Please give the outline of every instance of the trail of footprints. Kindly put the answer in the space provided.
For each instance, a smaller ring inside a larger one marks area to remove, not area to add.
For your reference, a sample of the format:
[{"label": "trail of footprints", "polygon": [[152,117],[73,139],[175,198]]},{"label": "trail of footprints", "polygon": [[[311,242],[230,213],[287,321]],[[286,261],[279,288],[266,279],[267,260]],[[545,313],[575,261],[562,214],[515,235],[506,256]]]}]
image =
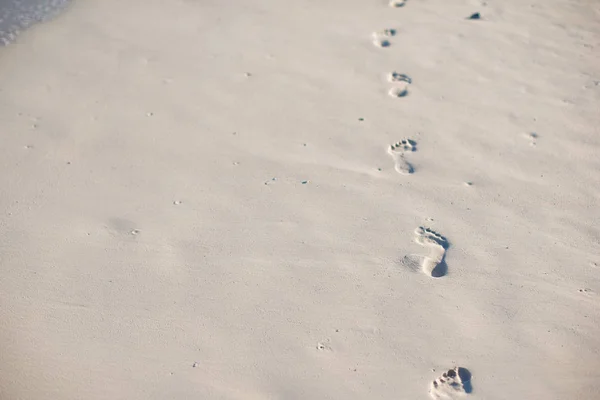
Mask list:
[{"label": "trail of footprints", "polygon": [[[426,249],[426,253],[418,257],[420,261],[418,267],[422,272],[428,276],[435,278],[444,277],[447,273],[447,266],[445,260],[449,244],[448,240],[440,234],[429,228],[421,226],[414,231],[415,241]],[[447,371],[431,382],[429,393],[433,399],[454,399],[471,392],[471,374],[466,368],[456,367]],[[417,144],[413,139],[406,138],[388,146],[387,152],[392,158],[396,172],[403,175],[413,174],[416,170],[406,157],[417,150]],[[398,98],[406,97],[409,93],[409,87],[412,83],[412,79],[406,74],[394,71],[387,74],[387,81],[392,85],[388,92],[391,97]],[[378,47],[386,48],[391,46],[391,41],[397,32],[392,28],[372,33],[373,44]],[[389,7],[399,8],[406,6],[406,0],[390,0]]]}]

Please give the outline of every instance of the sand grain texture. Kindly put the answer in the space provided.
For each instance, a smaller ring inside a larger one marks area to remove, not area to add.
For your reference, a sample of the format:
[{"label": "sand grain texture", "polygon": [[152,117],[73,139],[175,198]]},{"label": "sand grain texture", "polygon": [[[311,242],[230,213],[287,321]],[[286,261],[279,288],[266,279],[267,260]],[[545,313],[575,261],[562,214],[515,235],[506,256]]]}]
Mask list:
[{"label": "sand grain texture", "polygon": [[[61,16],[23,32],[12,45],[0,48],[0,119],[2,123],[0,215],[0,399],[429,399],[430,383],[454,365],[465,366],[473,375],[470,399],[593,399],[600,389],[600,210],[600,113],[600,5],[576,0],[520,1],[408,1],[397,7],[385,1],[146,1],[78,0]],[[428,255],[428,250],[413,240],[418,225],[443,233],[452,244],[445,256],[447,274],[436,278],[404,268],[399,260],[409,254]],[[418,142],[418,150],[406,158],[417,167],[414,174],[399,175],[385,147],[404,138]],[[389,71],[399,71],[412,79],[408,95],[397,100],[387,95]],[[371,32],[396,29],[387,48],[373,46]],[[482,20],[465,19],[478,11]]]}]

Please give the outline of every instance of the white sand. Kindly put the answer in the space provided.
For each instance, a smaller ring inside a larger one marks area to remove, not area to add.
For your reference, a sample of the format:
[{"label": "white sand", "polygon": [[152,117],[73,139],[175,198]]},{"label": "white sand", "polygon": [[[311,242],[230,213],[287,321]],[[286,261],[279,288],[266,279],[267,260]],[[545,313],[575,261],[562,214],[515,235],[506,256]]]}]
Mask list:
[{"label": "white sand", "polygon": [[[472,373],[470,399],[595,399],[600,389],[600,3],[585,0],[487,1],[410,0],[402,7],[390,8],[385,0],[361,1],[79,0],[58,18],[28,30],[0,52],[0,118],[2,122],[0,218],[0,399],[428,399],[431,382],[454,365]],[[415,140],[417,150],[400,156],[414,168],[413,174],[399,174],[387,148],[403,139]],[[427,226],[448,240],[438,247],[436,238],[416,244],[415,228]],[[387,47],[374,46],[372,33],[395,28]],[[406,86],[407,95],[395,99],[387,94],[397,83]],[[442,260],[443,276],[432,278],[420,264],[432,269]],[[413,83],[388,81],[389,73],[407,74]],[[465,20],[473,12],[481,12],[482,21]]]}]

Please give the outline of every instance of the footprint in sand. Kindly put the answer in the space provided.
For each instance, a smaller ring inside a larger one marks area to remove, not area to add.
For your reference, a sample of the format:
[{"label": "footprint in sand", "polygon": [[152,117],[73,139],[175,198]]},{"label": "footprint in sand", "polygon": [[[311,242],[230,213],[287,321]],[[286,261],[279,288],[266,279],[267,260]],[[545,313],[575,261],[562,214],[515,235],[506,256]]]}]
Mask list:
[{"label": "footprint in sand", "polygon": [[524,135],[525,138],[529,139],[529,145],[532,146],[536,146],[537,142],[536,141],[539,137],[539,135],[538,134],[534,132],[530,132],[530,133]]},{"label": "footprint in sand", "polygon": [[395,36],[396,32],[396,30],[392,29],[386,29],[384,30],[372,33],[373,44],[378,47],[387,47],[391,44],[389,39],[394,36]]},{"label": "footprint in sand", "polygon": [[467,369],[460,367],[456,367],[445,372],[431,383],[430,394],[433,399],[454,399],[472,392],[472,387],[470,382],[471,378],[471,374]]},{"label": "footprint in sand", "polygon": [[395,8],[397,8],[402,7],[406,5],[406,0],[392,0],[389,2],[389,6]]},{"label": "footprint in sand", "polygon": [[449,244],[443,236],[428,228],[420,227],[415,230],[415,239],[417,243],[430,249],[429,255],[424,257],[421,263],[422,270],[428,275],[434,277],[441,277],[447,274],[447,267],[445,261],[445,257]]},{"label": "footprint in sand", "polygon": [[408,75],[399,73],[394,71],[388,74],[388,81],[396,85],[388,91],[389,95],[393,97],[405,97],[408,93],[408,86],[412,83],[412,79]]},{"label": "footprint in sand", "polygon": [[405,157],[405,153],[410,152],[416,151],[416,142],[410,139],[403,139],[401,141],[391,145],[388,148],[388,152],[394,160],[395,165],[395,169],[398,173],[405,174],[410,174],[414,172],[414,169],[412,165],[406,161]]}]

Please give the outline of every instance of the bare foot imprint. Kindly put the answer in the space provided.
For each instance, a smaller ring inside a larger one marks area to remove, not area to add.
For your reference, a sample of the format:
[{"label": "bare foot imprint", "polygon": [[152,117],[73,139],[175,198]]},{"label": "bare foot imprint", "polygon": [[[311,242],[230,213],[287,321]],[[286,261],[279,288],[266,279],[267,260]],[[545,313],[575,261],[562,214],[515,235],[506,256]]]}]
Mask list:
[{"label": "bare foot imprint", "polygon": [[406,0],[390,0],[389,5],[390,7],[397,8],[402,7],[406,5]]},{"label": "bare foot imprint", "polygon": [[396,143],[389,146],[388,150],[388,154],[390,154],[394,160],[395,165],[395,169],[398,173],[403,174],[410,174],[414,172],[413,166],[405,160],[405,152],[412,152],[416,151],[416,142],[410,139],[404,139]]},{"label": "bare foot imprint", "polygon": [[423,227],[420,227],[415,230],[415,239],[417,243],[430,249],[429,255],[424,257],[421,263],[422,270],[428,275],[432,277],[441,277],[447,274],[447,266],[445,262],[445,257],[449,244],[446,238],[431,229]]},{"label": "bare foot imprint", "polygon": [[392,29],[386,29],[381,31],[375,32],[372,35],[373,40],[373,44],[378,47],[386,47],[390,46],[391,42],[390,44],[389,38],[390,38],[396,34],[396,30]]},{"label": "bare foot imprint", "polygon": [[405,97],[408,93],[408,86],[412,83],[412,79],[407,75],[396,72],[392,72],[388,74],[388,81],[396,85],[395,87],[391,88],[388,92],[390,96],[395,97]]},{"label": "bare foot imprint", "polygon": [[467,369],[460,367],[456,367],[445,372],[431,383],[430,394],[433,399],[452,399],[472,392],[472,387],[470,382],[471,378],[471,374]]}]

